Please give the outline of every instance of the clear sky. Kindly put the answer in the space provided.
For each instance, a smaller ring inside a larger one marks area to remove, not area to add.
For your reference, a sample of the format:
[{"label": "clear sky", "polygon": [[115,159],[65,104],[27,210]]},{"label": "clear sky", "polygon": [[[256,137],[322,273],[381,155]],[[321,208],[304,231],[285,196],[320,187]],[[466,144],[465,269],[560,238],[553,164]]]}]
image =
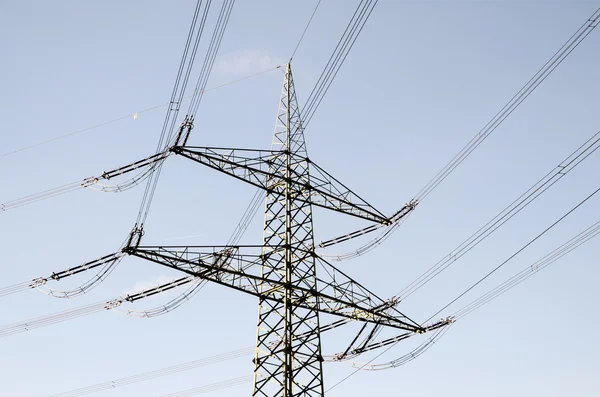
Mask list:
[{"label": "clear sky", "polygon": [[[466,144],[600,5],[597,1],[380,1],[305,134],[311,158],[388,215],[401,208]],[[0,1],[1,154],[168,102],[195,1],[23,1]],[[395,370],[359,373],[330,391],[330,396],[398,395],[464,397],[597,395],[600,385],[598,330],[598,258],[600,243],[596,239],[461,321],[421,357]],[[392,296],[470,235],[599,130],[600,33],[596,30],[415,212],[393,237],[369,255],[336,264],[382,296]],[[177,311],[152,319],[135,319],[106,311],[0,339],[0,395],[16,397],[44,396],[254,345],[257,301],[250,296],[210,285]],[[82,190],[0,214],[2,287],[42,276],[115,251],[133,225],[143,190],[142,186],[119,195]],[[107,171],[154,153],[165,111],[163,107],[59,141],[0,158],[0,203]],[[249,186],[179,157],[168,158],[146,227],[146,244],[225,244],[255,191]],[[423,321],[489,270],[496,266],[598,187],[600,158],[596,153],[510,222],[399,307],[414,319]],[[289,58],[316,2],[237,1],[208,87],[213,87],[283,63]],[[275,71],[205,94],[190,144],[269,148],[283,75]],[[81,298],[61,301],[32,290],[0,298],[1,326],[113,298],[178,275],[151,263],[127,257],[105,282]],[[307,97],[358,2],[324,0],[294,59],[293,71],[301,104]],[[111,397],[165,394],[252,373],[251,356],[101,393]],[[600,197],[596,196],[470,295],[471,299],[520,270],[599,219]],[[364,224],[315,209],[316,241],[357,229]],[[326,388],[353,372],[349,363],[326,363]],[[351,329],[323,337],[324,353],[330,354],[353,337]],[[422,340],[416,338],[379,357],[374,363],[387,362],[406,353]],[[241,242],[260,244],[262,227],[259,214]],[[250,395],[250,383],[212,393],[216,396]],[[139,309],[159,305],[167,296],[130,306]],[[63,281],[57,287],[75,287],[87,277]],[[332,248],[331,253],[350,251],[359,242]],[[468,296],[448,310],[448,314],[470,301]]]}]

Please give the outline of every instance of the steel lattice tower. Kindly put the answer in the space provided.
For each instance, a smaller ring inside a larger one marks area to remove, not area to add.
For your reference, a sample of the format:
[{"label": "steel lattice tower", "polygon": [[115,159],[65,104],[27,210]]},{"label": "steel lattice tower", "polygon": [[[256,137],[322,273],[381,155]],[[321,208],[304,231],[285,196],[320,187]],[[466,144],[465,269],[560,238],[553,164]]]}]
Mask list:
[{"label": "steel lattice tower", "polygon": [[[322,373],[322,360],[319,324],[318,301],[311,302],[308,308],[295,307],[293,303],[294,287],[302,286],[311,290],[316,289],[316,273],[310,191],[300,184],[291,184],[291,179],[309,182],[309,169],[302,125],[290,67],[287,66],[272,144],[273,153],[268,172],[276,177],[267,179],[263,255],[267,258],[262,265],[263,276],[280,280],[285,286],[273,293],[281,295],[281,301],[267,300],[264,295],[272,293],[269,286],[261,286],[257,332],[257,341],[255,361],[255,375],[253,396],[285,395],[320,396],[324,395]],[[302,334],[303,338],[293,338],[297,334]],[[257,376],[260,372],[267,376]]]},{"label": "steel lattice tower", "polygon": [[[263,189],[266,193],[263,245],[207,246],[140,246],[142,231],[135,228],[123,252],[181,271],[200,279],[210,281],[258,297],[259,301],[256,350],[254,361],[254,379],[253,396],[269,397],[324,396],[320,332],[332,329],[351,321],[361,322],[363,327],[346,351],[337,356],[341,359],[378,348],[448,324],[447,319],[428,326],[421,326],[397,310],[398,299],[383,300],[315,253],[311,207],[317,206],[367,220],[380,225],[389,225],[412,210],[414,204],[408,204],[389,219],[308,158],[290,64],[286,70],[271,150],[185,146],[193,124],[187,117],[181,127],[175,144],[169,151]],[[383,326],[403,330],[402,334],[384,341],[373,342],[374,332]],[[343,318],[322,327],[319,322],[320,312]],[[369,335],[363,342],[357,340],[363,331]],[[317,274],[317,268],[321,269],[324,276]]]}]

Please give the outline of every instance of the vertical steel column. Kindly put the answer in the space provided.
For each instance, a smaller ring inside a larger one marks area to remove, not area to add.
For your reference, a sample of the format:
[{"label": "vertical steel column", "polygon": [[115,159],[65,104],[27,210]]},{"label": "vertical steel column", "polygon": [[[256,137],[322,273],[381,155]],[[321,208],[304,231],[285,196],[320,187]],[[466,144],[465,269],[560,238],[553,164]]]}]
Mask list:
[{"label": "vertical steel column", "polygon": [[[313,290],[316,286],[312,213],[309,192],[298,184],[291,183],[292,179],[308,182],[309,172],[302,125],[289,63],[286,70],[273,141],[273,153],[269,171],[275,175],[283,177],[284,183],[268,180],[263,247],[262,276],[284,282],[283,288],[261,288],[258,317],[253,396],[262,396],[266,397],[323,396],[322,362],[318,308],[318,303],[314,297],[297,292],[296,285]],[[268,295],[282,298],[283,303],[265,299]],[[298,301],[309,304],[309,308],[299,308],[294,304]],[[302,333],[302,338],[294,338]]]}]

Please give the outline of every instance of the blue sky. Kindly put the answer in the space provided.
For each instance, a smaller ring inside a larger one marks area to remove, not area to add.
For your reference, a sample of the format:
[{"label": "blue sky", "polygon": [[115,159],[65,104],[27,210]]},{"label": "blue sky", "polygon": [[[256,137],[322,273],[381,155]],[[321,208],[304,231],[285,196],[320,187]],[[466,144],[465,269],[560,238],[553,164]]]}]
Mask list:
[{"label": "blue sky", "polygon": [[[598,2],[552,1],[381,1],[378,5],[305,134],[310,157],[387,215],[406,203],[465,145],[598,7]],[[0,2],[2,153],[168,102],[195,1],[18,2]],[[357,374],[331,391],[331,396],[395,394],[465,396],[596,395],[599,387],[597,328],[598,240],[593,240],[554,265],[459,322],[425,355],[399,369]],[[337,265],[382,296],[391,296],[440,259],[598,131],[599,31],[595,31],[415,212],[393,237],[369,255]],[[252,297],[208,285],[191,301],[172,313],[153,319],[133,319],[107,311],[0,339],[0,396],[43,396],[254,345],[257,302]],[[142,193],[141,187],[119,195],[83,190],[2,213],[1,287],[46,275],[117,250],[133,225]],[[156,146],[165,111],[159,109],[20,153],[0,157],[0,203],[91,176],[150,155]],[[146,228],[146,244],[223,244],[230,236],[255,189],[176,156],[167,160]],[[424,320],[597,188],[600,160],[596,153],[509,223],[400,306],[412,319]],[[208,87],[214,87],[278,65],[287,61],[314,7],[314,2],[239,1],[235,7]],[[190,144],[269,148],[283,76],[278,70],[205,94]],[[60,301],[32,290],[0,298],[1,326],[111,298],[178,275],[155,265],[127,257],[105,282],[81,298]],[[301,104],[308,96],[357,3],[324,0],[294,59],[293,72]],[[105,396],[160,395],[252,373],[251,356],[105,392]],[[528,265],[597,220],[600,197],[595,197],[473,292],[471,299]],[[316,241],[359,228],[364,224],[315,209]],[[325,364],[326,388],[353,371],[348,363]],[[329,354],[352,338],[352,329],[323,337],[324,351]],[[256,245],[261,240],[262,220],[258,215],[241,242]],[[419,340],[400,345],[374,362],[387,362],[411,350]],[[216,396],[250,394],[249,384],[212,393]],[[150,308],[165,300],[157,298],[130,308]],[[58,287],[77,286],[84,278],[62,281]],[[354,242],[339,248],[339,252],[353,249]]]}]

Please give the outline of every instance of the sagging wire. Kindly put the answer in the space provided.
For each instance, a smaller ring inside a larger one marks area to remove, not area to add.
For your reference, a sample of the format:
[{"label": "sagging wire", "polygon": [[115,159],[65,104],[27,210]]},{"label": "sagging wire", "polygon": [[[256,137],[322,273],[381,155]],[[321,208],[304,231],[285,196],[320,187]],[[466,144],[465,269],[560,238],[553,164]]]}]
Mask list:
[{"label": "sagging wire", "polygon": [[[254,345],[243,348],[220,354],[204,358],[162,368],[124,377],[79,388],[63,392],[50,395],[47,397],[77,397],[98,392],[110,390],[115,388],[129,385],[166,376],[231,360],[239,358],[250,357],[255,351]],[[329,324],[321,328],[322,332],[328,331],[348,322],[346,318]],[[338,362],[333,354],[329,356],[324,356],[325,362]],[[277,343],[272,343],[272,348],[277,349]],[[303,338],[305,334],[298,334],[297,338]]]},{"label": "sagging wire", "polygon": [[525,268],[494,288],[466,305],[454,313],[457,319],[461,318],[471,313],[514,287],[527,279],[573,251],[600,234],[600,220],[584,230],[560,246],[529,266]]},{"label": "sagging wire", "polygon": [[39,317],[22,322],[0,326],[0,338],[65,321],[101,311],[109,311],[117,308],[126,302],[133,302],[186,284],[194,281],[194,277],[186,277],[173,280],[158,286],[147,289],[133,294],[129,294],[110,300],[87,305],[79,308],[68,310],[57,313]]},{"label": "sagging wire", "polygon": [[[416,194],[413,200],[420,203],[467,158],[518,106],[568,57],[598,25],[600,21],[600,7],[578,29],[534,75],[478,133]],[[371,251],[379,245],[398,229],[399,224],[393,224],[378,236],[357,249],[343,254],[333,254],[328,256],[339,261],[357,258]]]},{"label": "sagging wire", "polygon": [[[332,260],[339,261],[353,259],[363,255],[369,252],[377,247],[390,237],[408,218],[418,203],[415,201],[411,201],[393,216],[391,218],[392,222],[390,226],[382,225],[372,225],[376,227],[371,230],[368,227],[362,230],[368,230],[367,233],[359,233],[347,239],[343,237],[339,238],[342,242],[378,230],[383,229],[383,232],[377,237],[355,250],[349,252],[338,254],[332,254],[320,253],[320,256],[328,258]],[[332,239],[322,243],[323,245],[322,249],[338,243],[331,243]],[[356,232],[349,234],[351,235],[358,232]]]},{"label": "sagging wire", "polygon": [[600,131],[599,131],[566,157],[561,163],[551,170],[516,199],[454,249],[396,294],[404,300],[421,288],[492,234],[568,174],[600,148]]},{"label": "sagging wire", "polygon": [[247,375],[231,379],[197,387],[177,392],[166,394],[161,395],[160,397],[188,397],[206,393],[244,384],[250,383],[253,379],[255,375]]},{"label": "sagging wire", "polygon": [[[217,54],[234,4],[234,0],[225,0],[222,5],[209,47],[190,104],[190,110],[194,111],[185,116],[185,120],[193,124],[196,112],[200,103]],[[182,61],[182,65],[187,62],[187,71],[180,85],[181,70],[177,78],[173,94],[173,99],[178,92],[179,98],[176,102],[176,106],[167,113],[160,140],[157,149],[157,154],[161,149],[164,136],[168,129],[166,143],[172,138],[175,128],[175,123],[181,102],[184,95],[195,58],[197,49],[203,30],[207,14],[211,3],[209,0],[205,10],[200,28],[195,32],[195,21],[192,25],[188,42],[192,36],[196,34],[194,48],[189,58],[187,56],[187,48]],[[147,218],[159,180],[163,163],[159,163],[156,170],[148,180],[136,222],[137,227],[142,229]],[[189,136],[189,129],[182,141],[177,140],[177,144],[185,145]],[[167,150],[168,144],[162,149]]]},{"label": "sagging wire", "polygon": [[22,282],[12,285],[0,288],[0,297],[6,296],[9,295],[27,290],[33,288],[35,288],[36,280],[30,280],[32,281]]},{"label": "sagging wire", "polygon": [[[155,308],[144,310],[132,310],[120,308],[119,311],[126,315],[141,318],[147,318],[154,317],[174,310],[188,301],[200,291],[206,284],[206,280],[196,278],[188,289],[180,295],[170,301],[166,304]],[[264,194],[262,189],[258,189],[253,197],[250,204],[246,209],[228,241],[226,246],[232,246],[238,244],[245,233],[250,223],[257,213],[256,208],[260,206]],[[337,323],[333,326],[338,326],[343,324]]]},{"label": "sagging wire", "polygon": [[120,378],[64,392],[49,395],[48,397],[76,397],[112,389],[166,376],[181,372],[227,361],[248,356],[253,353],[254,348],[250,347],[228,352],[172,366]]},{"label": "sagging wire", "polygon": [[422,201],[449,175],[520,105],[567,57],[597,26],[600,21],[600,9],[599,7],[581,26],[538,71],[481,130],[477,133],[461,151],[451,160],[444,167],[415,197],[416,200]]},{"label": "sagging wire", "polygon": [[[53,273],[48,277],[42,277],[33,280],[32,287],[52,297],[69,299],[83,295],[104,281],[116,268],[125,256],[123,249],[127,246],[138,241],[141,236],[136,234],[135,228],[131,233],[122,243],[118,251],[68,269]],[[97,268],[101,268],[92,277],[78,287],[67,290],[60,290],[51,288],[46,284],[50,280],[59,281],[64,278],[79,274]]]},{"label": "sagging wire", "polygon": [[600,188],[598,188],[587,196],[576,205],[547,227],[505,260],[482,277],[439,310],[427,320],[428,322],[432,318],[438,315],[464,296],[488,278],[497,271],[538,240],[578,209],[599,192],[600,192]]},{"label": "sagging wire", "polygon": [[33,203],[70,192],[87,187],[97,182],[97,178],[91,177],[93,178],[87,178],[80,181],[70,183],[34,194],[0,204],[0,212],[4,212],[16,208]]},{"label": "sagging wire", "polygon": [[188,115],[195,118],[206,88],[207,83],[210,75],[228,23],[235,1],[236,0],[225,0],[220,11],[212,37],[196,84],[188,110]]},{"label": "sagging wire", "polygon": [[[92,190],[109,193],[117,193],[124,192],[133,188],[148,179],[155,170],[158,163],[163,161],[172,153],[168,149],[149,157],[120,168],[103,173],[100,177],[91,177],[17,199],[0,204],[0,212],[6,211],[53,197],[84,188],[88,188]],[[101,180],[108,180],[139,168],[143,170],[132,178],[121,183],[112,185],[101,183]],[[264,74],[265,73],[279,69],[281,65],[269,69],[205,90],[204,93]],[[139,165],[123,172],[117,173],[122,168],[129,168],[138,163],[146,161],[154,157],[159,157],[154,163],[150,164]],[[59,139],[60,137],[48,141],[15,151],[15,153],[36,146]],[[151,110],[166,106],[167,104],[153,107],[148,110]],[[129,115],[113,120],[114,122],[131,116]],[[73,133],[62,136],[64,137],[73,135]],[[92,128],[88,128],[80,131],[86,131]],[[173,139],[172,144],[177,143]],[[187,96],[186,99],[193,96]],[[102,126],[109,122],[101,124]]]},{"label": "sagging wire", "polygon": [[[388,362],[377,364],[370,364],[370,362],[365,364],[358,362],[353,362],[351,366],[358,370],[367,371],[376,371],[397,368],[410,362],[422,355],[446,334],[452,326],[453,323],[437,330],[428,338],[416,348],[398,358],[395,359]],[[394,347],[396,343],[401,342],[398,340],[387,349],[386,351]]]},{"label": "sagging wire", "polygon": [[265,194],[263,189],[257,189],[254,195],[235,228],[234,231],[228,240],[226,245],[234,245],[238,244],[241,239],[260,208],[262,201],[264,198]]},{"label": "sagging wire", "polygon": [[[490,225],[494,226],[502,221],[506,222],[506,216],[511,217],[523,208],[534,199],[559,180],[598,149],[599,131],[572,153],[558,166],[522,195],[481,229],[482,233],[478,236],[488,236],[484,234],[491,229],[485,229]],[[533,274],[536,270],[546,266],[570,252],[600,233],[600,221],[582,232],[537,262],[529,268],[519,273],[493,290],[485,294],[454,314],[452,318],[459,318],[475,310]],[[428,321],[465,294],[528,246],[540,237],[599,191],[597,190],[570,211],[506,261],[493,270],[453,301],[435,314]],[[423,345],[408,355],[396,361],[381,365],[380,369],[391,368],[412,360],[412,355],[418,356],[427,349],[429,345]],[[405,289],[397,297],[405,298],[410,290]],[[418,284],[412,283],[413,290]],[[450,259],[455,256],[449,255]]]},{"label": "sagging wire", "polygon": [[[468,315],[537,273],[565,256],[600,234],[600,221],[598,221],[576,235],[563,244],[535,262],[515,274],[492,289],[478,297],[455,312],[452,316],[455,320],[461,319]],[[372,371],[395,368],[405,364],[421,355],[445,334],[449,330],[450,326],[439,329],[431,338],[409,353],[399,358],[386,363],[376,364],[366,366],[355,364],[352,365],[362,370]]]},{"label": "sagging wire", "polygon": [[[114,193],[118,193],[126,191],[138,185],[145,180],[156,170],[156,166],[164,161],[171,153],[169,152],[163,152],[138,161],[128,165],[111,171],[105,172],[100,176],[92,176],[76,182],[71,183],[13,200],[0,204],[0,212],[2,212],[17,208],[50,198],[77,190],[87,188],[101,192]],[[107,180],[141,168],[143,170],[134,177],[120,184],[113,185],[103,184],[99,182],[102,180]]]},{"label": "sagging wire", "polygon": [[68,310],[54,314],[39,317],[23,322],[10,324],[0,327],[0,338],[1,338],[28,331],[50,325],[91,314],[99,311],[106,310],[106,302],[97,303],[88,305],[76,309]]},{"label": "sagging wire", "polygon": [[304,116],[304,128],[308,125],[327,92],[365,25],[378,1],[361,0],[329,59],[318,80],[315,86],[311,92],[305,104],[302,108],[302,112]]}]

